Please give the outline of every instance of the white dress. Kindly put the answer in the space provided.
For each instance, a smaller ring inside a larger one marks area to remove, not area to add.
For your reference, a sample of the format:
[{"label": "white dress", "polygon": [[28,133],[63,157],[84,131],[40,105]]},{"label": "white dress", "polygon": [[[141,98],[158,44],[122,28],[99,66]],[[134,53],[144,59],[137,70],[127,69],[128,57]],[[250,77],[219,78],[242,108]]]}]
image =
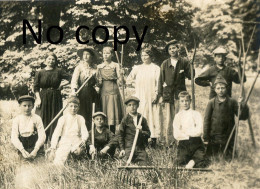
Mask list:
[{"label": "white dress", "polygon": [[[151,138],[158,138],[160,135],[159,113],[159,104],[152,104],[153,100],[155,100],[156,97],[158,93],[158,84],[160,73],[160,67],[153,63],[147,65],[145,64],[134,66],[132,70],[127,79],[128,84],[129,83],[135,83],[135,94],[134,96],[138,97],[140,99],[140,103],[138,111],[140,113],[147,119],[148,123],[151,133]],[[145,112],[144,109],[144,105],[145,107]]]}]

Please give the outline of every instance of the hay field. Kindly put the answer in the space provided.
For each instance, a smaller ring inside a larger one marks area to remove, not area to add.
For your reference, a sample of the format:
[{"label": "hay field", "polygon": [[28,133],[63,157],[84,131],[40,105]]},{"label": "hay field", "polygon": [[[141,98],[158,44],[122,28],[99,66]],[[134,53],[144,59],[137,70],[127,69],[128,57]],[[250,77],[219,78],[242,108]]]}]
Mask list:
[{"label": "hay field", "polygon": [[[103,163],[97,162],[94,169],[88,160],[69,160],[67,166],[62,170],[56,168],[51,164],[42,158],[35,162],[30,164],[19,160],[16,152],[11,144],[10,139],[11,125],[12,119],[18,112],[18,104],[13,101],[0,101],[0,116],[1,114],[0,127],[0,188],[10,189],[17,188],[97,188],[131,188],[128,184],[120,182],[117,178],[117,167],[120,161],[108,161]],[[135,172],[131,173],[140,175],[140,179],[143,178],[143,188],[174,188],[177,184],[179,188],[232,188],[236,189],[249,188],[260,188],[260,155],[259,151],[260,137],[260,131],[259,127],[260,119],[260,80],[258,79],[256,86],[249,101],[250,110],[252,115],[251,118],[254,130],[258,150],[254,150],[252,146],[247,122],[241,121],[239,130],[238,147],[238,158],[232,162],[225,162],[214,159],[210,167],[214,172],[182,172],[178,174],[178,180],[176,183],[176,172],[173,168],[172,171],[161,171],[160,182],[155,182],[154,173],[149,172],[141,173]],[[152,162],[157,166],[168,166],[174,168],[176,153],[174,149],[169,150],[163,148],[159,149],[146,149]],[[209,88],[200,87],[196,85],[196,107],[204,116],[204,110],[208,100]],[[233,85],[233,97],[237,100],[239,87],[238,85]],[[249,77],[245,86],[247,90],[253,81],[253,77]],[[129,89],[128,94],[132,93]]]}]

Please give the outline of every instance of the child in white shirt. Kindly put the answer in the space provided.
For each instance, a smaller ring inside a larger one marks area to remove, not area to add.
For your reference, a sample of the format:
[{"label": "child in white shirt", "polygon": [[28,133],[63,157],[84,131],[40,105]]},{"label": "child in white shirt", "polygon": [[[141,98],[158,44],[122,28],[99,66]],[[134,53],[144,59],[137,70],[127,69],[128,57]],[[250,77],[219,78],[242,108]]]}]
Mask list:
[{"label": "child in white shirt", "polygon": [[41,117],[35,114],[32,114],[31,112],[34,106],[35,99],[32,96],[26,95],[19,97],[18,101],[21,112],[21,114],[14,118],[12,127],[11,140],[11,141],[15,147],[19,150],[20,154],[26,159],[33,159],[38,155],[40,150],[43,154],[43,145],[46,138],[46,137]]},{"label": "child in white shirt", "polygon": [[77,113],[79,109],[79,99],[76,97],[70,97],[68,100],[68,113],[60,118],[59,119],[51,140],[51,152],[50,157],[55,156],[54,159],[54,164],[59,165],[64,165],[70,153],[74,153],[76,155],[80,155],[83,151],[86,142],[89,136],[87,128],[85,124],[85,120],[82,116],[77,114]]},{"label": "child in white shirt", "polygon": [[201,114],[197,111],[190,109],[191,97],[188,92],[184,91],[179,93],[179,103],[181,110],[177,115],[176,113],[173,124],[174,133],[174,137],[178,142],[178,146],[177,150],[178,150],[177,156],[178,164],[187,168],[200,167],[206,167],[205,156],[205,152],[204,145],[202,141],[201,137],[203,133],[203,123]]}]

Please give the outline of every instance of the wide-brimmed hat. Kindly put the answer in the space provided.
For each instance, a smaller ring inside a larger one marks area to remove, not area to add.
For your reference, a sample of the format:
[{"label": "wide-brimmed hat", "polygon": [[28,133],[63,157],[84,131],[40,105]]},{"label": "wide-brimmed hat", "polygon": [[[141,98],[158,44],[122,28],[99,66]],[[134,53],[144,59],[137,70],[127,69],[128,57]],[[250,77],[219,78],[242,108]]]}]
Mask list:
[{"label": "wide-brimmed hat", "polygon": [[172,40],[168,42],[167,43],[165,47],[166,52],[168,53],[168,48],[170,45],[174,45],[180,43],[178,41],[174,39],[175,40]]},{"label": "wide-brimmed hat", "polygon": [[84,50],[85,51],[90,52],[92,55],[93,59],[99,60],[98,59],[100,58],[100,54],[92,47],[81,47],[83,48],[79,48],[77,52],[77,54],[81,59],[83,55]]},{"label": "wide-brimmed hat", "polygon": [[136,97],[135,96],[131,96],[127,98],[124,103],[127,105],[130,101],[134,101],[138,103],[141,101]]},{"label": "wide-brimmed hat", "polygon": [[219,75],[218,74],[214,83],[215,86],[217,84],[220,83],[227,85],[227,83],[225,79],[224,80],[223,76]]},{"label": "wide-brimmed hat", "polygon": [[92,116],[92,118],[94,118],[99,115],[104,116],[102,117],[107,118],[106,114],[102,112],[95,112]]},{"label": "wide-brimmed hat", "polygon": [[227,55],[228,53],[225,48],[221,47],[217,47],[213,52],[214,55],[219,54]]},{"label": "wide-brimmed hat", "polygon": [[19,96],[18,103],[20,104],[24,101],[32,101],[34,103],[35,102],[35,98],[29,95],[24,95],[20,97]]}]

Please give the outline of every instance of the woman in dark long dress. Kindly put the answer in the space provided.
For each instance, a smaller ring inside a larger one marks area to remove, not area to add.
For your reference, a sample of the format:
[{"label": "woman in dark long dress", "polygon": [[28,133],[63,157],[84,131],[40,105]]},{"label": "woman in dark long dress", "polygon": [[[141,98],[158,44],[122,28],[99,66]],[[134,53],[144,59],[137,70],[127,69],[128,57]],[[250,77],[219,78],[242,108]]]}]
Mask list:
[{"label": "woman in dark long dress", "polygon": [[[36,97],[35,107],[39,109],[39,115],[42,119],[44,127],[46,127],[59,112],[62,108],[63,104],[62,103],[62,98],[61,94],[60,87],[61,82],[63,79],[70,80],[70,75],[60,68],[57,68],[57,58],[55,54],[54,53],[50,53],[47,58],[45,63],[46,67],[38,72],[36,74],[34,84],[34,90]],[[49,139],[50,140],[56,126],[57,122],[54,122],[50,128],[46,131],[46,143]]]},{"label": "woman in dark long dress", "polygon": [[103,50],[103,63],[98,65],[97,68],[97,77],[99,84],[101,87],[101,93],[100,91],[101,97],[102,111],[107,115],[107,119],[110,129],[114,134],[116,129],[115,126],[119,124],[121,121],[123,117],[123,105],[122,100],[118,86],[118,82],[119,84],[123,82],[123,78],[121,77],[119,68],[119,64],[112,61],[112,55],[113,49],[109,47],[104,47]]},{"label": "woman in dark long dress", "polygon": [[96,63],[99,57],[99,55],[93,48],[87,47],[88,48],[80,49],[77,53],[81,60],[79,64],[75,69],[72,78],[71,85],[72,95],[75,95],[76,92],[87,79],[92,76],[92,77],[88,82],[81,90],[78,95],[78,97],[80,101],[80,107],[78,113],[79,114],[83,116],[85,118],[86,124],[88,131],[91,130],[92,116],[92,103],[95,103],[95,111],[99,111],[100,103],[100,99],[98,94],[95,88],[96,80],[96,65],[93,63]]}]

